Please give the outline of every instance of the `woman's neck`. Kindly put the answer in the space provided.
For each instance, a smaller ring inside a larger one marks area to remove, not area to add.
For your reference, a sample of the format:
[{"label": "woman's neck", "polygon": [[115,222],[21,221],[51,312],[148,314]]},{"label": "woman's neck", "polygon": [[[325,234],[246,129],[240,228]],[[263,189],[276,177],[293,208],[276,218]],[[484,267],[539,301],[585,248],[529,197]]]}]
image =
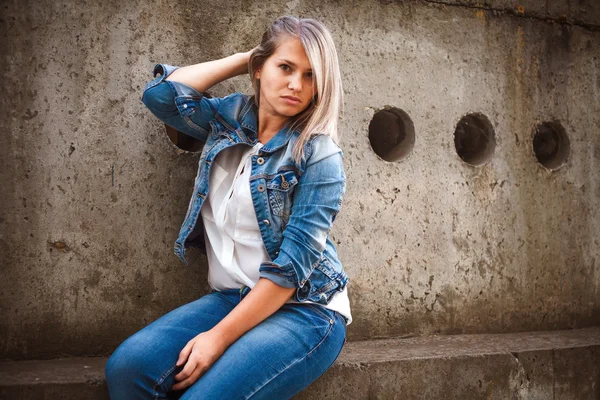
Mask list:
[{"label": "woman's neck", "polygon": [[259,108],[258,113],[258,125],[257,129],[258,139],[261,143],[265,144],[273,137],[279,132],[286,122],[288,118],[280,116],[276,116],[269,113],[263,109]]}]

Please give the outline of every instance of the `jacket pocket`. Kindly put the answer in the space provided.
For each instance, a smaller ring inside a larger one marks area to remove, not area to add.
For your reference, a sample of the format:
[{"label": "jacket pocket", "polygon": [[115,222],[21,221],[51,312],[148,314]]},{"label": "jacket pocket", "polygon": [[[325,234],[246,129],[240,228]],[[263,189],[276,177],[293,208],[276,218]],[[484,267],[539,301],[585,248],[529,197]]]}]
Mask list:
[{"label": "jacket pocket", "polygon": [[276,175],[271,179],[267,181],[267,187],[269,203],[273,214],[287,221],[291,212],[293,190],[298,181],[298,180],[294,171],[284,171]]}]

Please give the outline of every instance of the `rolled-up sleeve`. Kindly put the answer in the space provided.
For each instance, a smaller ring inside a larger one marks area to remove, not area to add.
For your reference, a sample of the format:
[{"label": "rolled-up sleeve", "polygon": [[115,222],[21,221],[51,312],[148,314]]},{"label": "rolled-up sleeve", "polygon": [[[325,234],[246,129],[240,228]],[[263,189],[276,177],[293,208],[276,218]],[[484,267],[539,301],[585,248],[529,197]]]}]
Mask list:
[{"label": "rolled-up sleeve", "polygon": [[315,139],[316,145],[315,150],[307,162],[305,172],[300,178],[294,190],[292,210],[289,221],[282,234],[283,238],[277,258],[271,261],[262,263],[259,269],[259,276],[269,279],[281,286],[291,288],[300,288],[305,284],[325,250],[326,240],[335,219],[340,210],[346,187],[346,179],[342,159],[343,154],[341,150],[329,137],[321,138],[322,135]]},{"label": "rolled-up sleeve", "polygon": [[190,86],[176,81],[166,80],[167,77],[180,67],[164,64],[156,64],[153,71],[155,78],[146,84],[141,99],[144,105],[160,120],[167,125],[183,133],[205,142],[210,128],[209,122],[215,117],[221,98],[208,98]]}]

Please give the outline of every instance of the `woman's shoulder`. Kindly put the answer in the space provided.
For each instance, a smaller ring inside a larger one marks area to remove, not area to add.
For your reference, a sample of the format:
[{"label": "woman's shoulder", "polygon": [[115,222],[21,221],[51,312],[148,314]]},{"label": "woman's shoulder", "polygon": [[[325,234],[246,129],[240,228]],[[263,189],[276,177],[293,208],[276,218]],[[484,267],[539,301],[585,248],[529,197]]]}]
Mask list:
[{"label": "woman's shoulder", "polygon": [[245,114],[247,114],[249,106],[251,106],[252,98],[244,93],[239,92],[235,92],[219,99],[219,105],[217,111],[218,114],[233,126],[236,125],[235,122],[243,118]]},{"label": "woman's shoulder", "polygon": [[340,146],[331,135],[320,133],[311,136],[307,143],[308,149],[307,147],[308,152],[307,163],[312,164],[335,154],[339,154],[341,159],[343,156],[343,151]]},{"label": "woman's shoulder", "polygon": [[234,114],[239,114],[242,110],[245,105],[247,105],[251,97],[241,92],[235,92],[220,98],[219,111],[228,112]]}]

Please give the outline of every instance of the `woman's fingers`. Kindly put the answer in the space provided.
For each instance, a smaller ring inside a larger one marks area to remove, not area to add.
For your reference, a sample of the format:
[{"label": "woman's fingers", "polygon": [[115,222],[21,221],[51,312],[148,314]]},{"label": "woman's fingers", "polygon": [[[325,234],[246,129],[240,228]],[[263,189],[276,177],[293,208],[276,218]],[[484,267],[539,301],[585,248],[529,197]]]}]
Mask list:
[{"label": "woman's fingers", "polygon": [[[180,390],[192,385],[192,384],[196,382],[201,375],[206,371],[198,365],[192,372],[188,377],[174,385],[173,384],[172,390]],[[188,361],[188,365],[190,364]]]},{"label": "woman's fingers", "polygon": [[180,366],[183,365],[188,358],[192,350],[194,342],[194,339],[191,339],[181,351],[179,355],[179,357],[176,363],[176,366]]},{"label": "woman's fingers", "polygon": [[184,367],[182,371],[181,371],[176,375],[174,376],[175,380],[180,381],[184,380],[191,376],[191,375],[197,367],[198,365],[194,359],[188,359],[188,360]]},{"label": "woman's fingers", "polygon": [[188,342],[185,347],[181,350],[178,360],[176,364],[178,366],[185,364],[183,368],[174,378],[178,382],[173,386],[173,390],[178,390],[191,385],[205,372],[209,369],[212,365],[222,354],[224,350],[220,345],[218,341],[207,332],[203,332]]},{"label": "woman's fingers", "polygon": [[173,385],[173,390],[180,390],[192,385],[196,382],[202,373],[203,372],[199,366],[197,366],[188,377],[175,385]]}]

